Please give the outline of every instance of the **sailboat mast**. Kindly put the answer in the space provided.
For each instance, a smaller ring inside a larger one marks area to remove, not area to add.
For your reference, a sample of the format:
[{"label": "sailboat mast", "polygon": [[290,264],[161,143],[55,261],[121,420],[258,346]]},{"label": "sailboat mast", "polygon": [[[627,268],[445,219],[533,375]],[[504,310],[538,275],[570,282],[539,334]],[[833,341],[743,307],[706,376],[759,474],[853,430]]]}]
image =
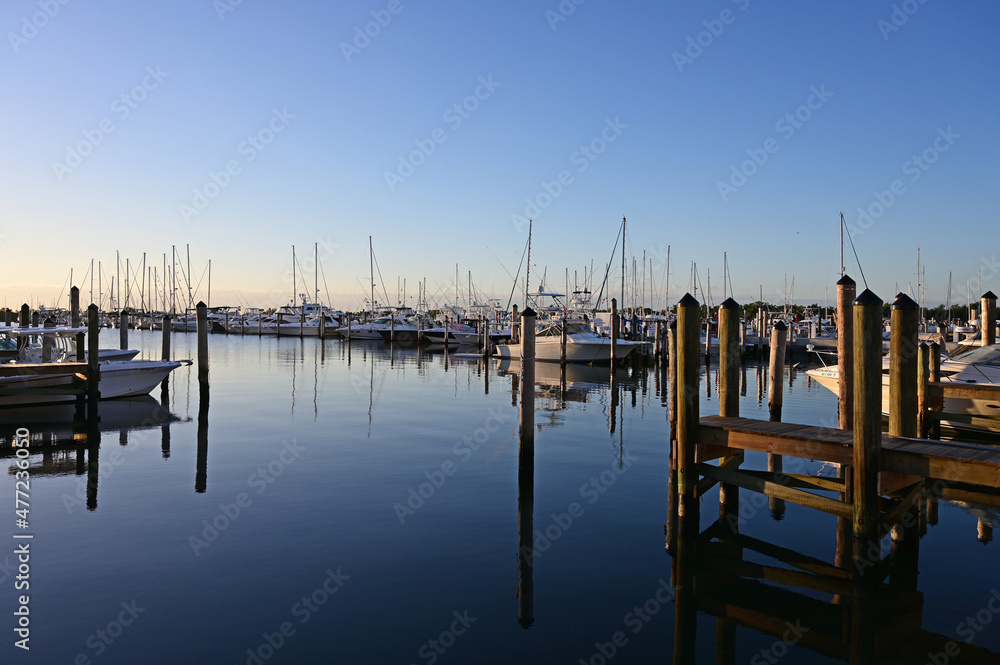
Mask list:
[{"label": "sailboat mast", "polygon": [[530,277],[531,257],[532,224],[533,220],[529,219],[529,235],[527,249],[527,261],[525,281],[524,300],[524,307],[528,308],[528,294]]},{"label": "sailboat mast", "polygon": [[314,243],[314,271],[315,275],[314,280],[314,302],[319,304],[318,273],[319,269],[318,258],[318,243]]},{"label": "sailboat mast", "polygon": [[296,273],[296,264],[295,247],[293,243],[292,247],[293,259],[293,295],[291,301],[292,308],[294,307],[296,302],[297,278]]},{"label": "sailboat mast", "polygon": [[621,307],[624,309],[626,301],[625,298],[626,276],[625,236],[626,226],[626,219],[623,215],[622,230],[622,263],[621,286]]},{"label": "sailboat mast", "polygon": [[371,295],[370,306],[371,308],[372,318],[374,318],[374,285],[375,287],[374,278],[373,255],[372,240],[371,236],[369,236],[370,252],[370,273]]},{"label": "sailboat mast", "polygon": [[843,211],[840,214],[840,274],[842,278],[844,276],[845,270],[843,252],[844,245],[843,244],[844,216]]}]

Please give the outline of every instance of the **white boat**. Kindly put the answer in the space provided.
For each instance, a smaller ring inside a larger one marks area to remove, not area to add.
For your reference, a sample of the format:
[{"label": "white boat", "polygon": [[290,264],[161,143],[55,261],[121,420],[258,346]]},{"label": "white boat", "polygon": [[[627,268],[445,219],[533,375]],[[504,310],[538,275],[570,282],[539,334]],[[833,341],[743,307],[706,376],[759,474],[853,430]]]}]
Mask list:
[{"label": "white boat", "polygon": [[[1000,343],[988,346],[975,348],[941,360],[940,382],[1000,386]],[[970,399],[946,397],[943,404],[941,424],[952,428],[982,431],[1000,431],[1000,399]],[[819,384],[839,395],[839,368],[835,365],[828,365],[823,367],[807,370],[806,374],[816,380]],[[890,402],[889,393],[889,360],[887,356],[883,361],[882,414],[888,414]],[[994,419],[996,424],[983,426],[963,422],[959,416]],[[959,419],[948,419],[949,414]]]},{"label": "white boat", "polygon": [[[177,361],[157,360],[129,360],[125,361],[99,361],[99,390],[101,399],[146,395],[182,363]],[[42,375],[6,376],[0,382],[0,406],[58,403],[73,401],[77,396],[71,392],[61,394],[55,391],[61,388],[70,388],[78,385],[77,374],[69,372]],[[8,394],[23,388],[43,388],[51,391],[44,394]]]},{"label": "white boat", "polygon": [[443,326],[425,329],[421,333],[421,338],[431,344],[451,344],[449,345],[475,344],[479,344],[479,335],[476,329],[466,324],[458,323],[449,323],[447,329]]},{"label": "white boat", "polygon": [[[4,376],[0,377],[0,406],[59,403],[76,400],[74,392],[85,378],[71,367],[63,371],[53,369],[39,375],[29,368],[41,359],[41,342],[27,342],[19,351],[19,358],[5,364]],[[163,381],[182,362],[162,360],[110,360],[104,357],[105,350],[99,350],[99,392],[102,399],[148,394],[151,389]],[[64,328],[32,328],[4,329],[5,333],[13,338],[33,338],[50,336],[54,338],[52,361],[44,364],[57,369],[61,364],[75,362],[75,349],[71,344],[77,333],[86,332],[86,328]],[[45,394],[17,394],[27,388],[45,388]],[[137,350],[124,350],[119,353],[136,355]],[[24,374],[17,374],[19,366],[24,366]]]},{"label": "white boat", "polygon": [[[611,338],[602,336],[588,329],[583,323],[571,321],[567,323],[566,346],[566,361],[577,363],[594,363],[611,362]],[[536,333],[535,344],[536,360],[561,362],[561,323],[558,322]],[[520,344],[498,344],[494,355],[502,359],[521,359]],[[618,358],[625,358],[637,348],[646,343],[639,341],[629,341],[618,339],[616,343],[616,354]]]}]

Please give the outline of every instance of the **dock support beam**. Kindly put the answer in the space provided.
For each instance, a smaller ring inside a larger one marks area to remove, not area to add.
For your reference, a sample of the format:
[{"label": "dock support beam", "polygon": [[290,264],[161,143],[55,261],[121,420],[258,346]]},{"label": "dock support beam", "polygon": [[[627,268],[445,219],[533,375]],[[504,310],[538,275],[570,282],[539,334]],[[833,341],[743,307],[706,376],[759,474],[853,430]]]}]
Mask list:
[{"label": "dock support beam", "polygon": [[856,282],[845,274],[837,283],[837,325],[838,333],[837,346],[839,378],[839,407],[838,428],[846,430],[852,428],[853,418],[853,344],[854,330],[851,304],[856,296]]},{"label": "dock support beam", "polygon": [[853,512],[854,557],[859,573],[869,570],[877,563],[866,559],[879,550],[880,509],[879,476],[881,458],[882,328],[883,301],[866,288],[853,302],[854,346],[854,402],[853,457],[854,493]]},{"label": "dock support beam", "polygon": [[209,367],[208,334],[207,307],[204,302],[200,301],[196,307],[197,337],[197,347],[198,369],[199,381],[205,381],[208,377]]},{"label": "dock support beam", "polygon": [[772,326],[770,344],[768,398],[770,421],[780,422],[783,399],[783,390],[782,385],[784,374],[785,356],[788,333],[788,326],[783,321],[779,321]]},{"label": "dock support beam", "polygon": [[[917,418],[917,356],[919,307],[917,303],[904,293],[899,293],[891,306],[890,369],[890,389],[889,432],[890,436],[916,437],[918,433]],[[880,375],[878,383],[882,383]]]},{"label": "dock support beam", "polygon": [[700,304],[691,294],[686,294],[677,304],[677,393],[677,480],[681,521],[697,525],[698,521],[694,516],[698,508],[697,500],[694,495],[698,477],[695,468],[695,448],[697,444],[697,430],[699,422],[699,385],[700,381],[699,346],[699,332]]},{"label": "dock support beam", "polygon": [[981,345],[986,346],[996,344],[997,297],[992,291],[988,291],[981,296],[981,318],[980,316],[982,334],[981,337]]}]

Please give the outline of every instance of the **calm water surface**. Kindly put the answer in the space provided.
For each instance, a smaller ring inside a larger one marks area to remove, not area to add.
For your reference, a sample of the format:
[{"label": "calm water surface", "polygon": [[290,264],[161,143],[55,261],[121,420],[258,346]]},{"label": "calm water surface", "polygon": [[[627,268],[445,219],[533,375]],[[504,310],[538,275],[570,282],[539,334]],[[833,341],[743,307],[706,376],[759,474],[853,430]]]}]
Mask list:
[{"label": "calm water surface", "polygon": [[[15,557],[10,536],[1,555],[3,662],[59,663],[531,663],[674,662],[675,610],[670,594],[674,559],[665,551],[664,528],[668,512],[668,418],[658,377],[620,371],[611,385],[607,368],[570,367],[564,388],[556,366],[537,365],[533,483],[519,492],[518,367],[358,342],[211,336],[210,391],[199,388],[196,366],[174,371],[167,393],[118,405],[103,403],[99,454],[67,445],[42,455],[43,442],[72,442],[73,425],[52,425],[33,412],[0,412],[6,447],[15,426],[33,431],[31,469],[30,653],[14,648]],[[982,543],[976,533],[997,514],[941,501],[938,518],[920,541],[916,620],[921,628],[966,646],[968,615],[995,619],[971,634],[971,645],[1000,654],[1000,617],[986,609],[1000,585],[997,542]],[[743,534],[832,563],[836,518],[788,503],[779,521],[763,506],[740,524]],[[784,382],[784,421],[821,425],[836,424],[836,397],[791,368]],[[834,657],[740,626],[727,662],[758,663],[781,654],[789,664],[837,662]],[[746,366],[741,415],[767,419],[767,404],[755,364]],[[694,626],[698,662],[716,663],[716,616],[702,611]],[[519,579],[519,526],[531,517],[536,535],[533,575]],[[14,461],[5,447],[6,532],[14,534]],[[702,383],[702,415],[718,413],[715,366]],[[160,335],[134,331],[130,343],[156,357]],[[175,334],[174,357],[194,357],[194,334]],[[702,499],[702,529],[715,519],[718,503],[716,491]],[[833,476],[836,471],[808,461],[796,471]],[[746,468],[766,468],[765,456],[748,454]],[[750,551],[744,558],[781,567]],[[811,591],[811,597],[828,602],[832,595]]]}]

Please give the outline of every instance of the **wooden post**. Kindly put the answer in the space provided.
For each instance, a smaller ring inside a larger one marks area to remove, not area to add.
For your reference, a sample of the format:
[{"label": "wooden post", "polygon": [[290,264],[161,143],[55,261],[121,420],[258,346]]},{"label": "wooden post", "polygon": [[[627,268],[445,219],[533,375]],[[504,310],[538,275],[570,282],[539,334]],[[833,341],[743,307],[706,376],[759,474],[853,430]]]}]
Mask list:
[{"label": "wooden post", "polygon": [[263,313],[259,312],[257,319],[258,337],[262,336],[262,325]]},{"label": "wooden post", "polygon": [[772,328],[770,346],[768,393],[768,403],[771,421],[780,422],[783,399],[783,389],[782,384],[784,375],[785,351],[788,332],[788,325],[779,320]]},{"label": "wooden post", "polygon": [[516,344],[520,342],[520,319],[518,313],[518,307],[515,303],[512,307],[511,328],[511,343]]},{"label": "wooden post", "polygon": [[128,313],[124,310],[119,311],[119,327],[120,349],[128,349]]},{"label": "wooden post", "polygon": [[[71,288],[71,327],[81,327],[82,323],[80,305],[79,288],[75,286]],[[85,333],[77,333],[75,337],[76,357],[77,362],[85,362]]]},{"label": "wooden post", "polygon": [[667,340],[668,370],[668,380],[667,384],[669,403],[669,407],[670,441],[676,441],[677,435],[677,326],[676,319],[668,325]]},{"label": "wooden post", "polygon": [[918,400],[917,421],[918,437],[923,438],[928,438],[930,418],[928,414],[929,407],[928,402],[928,383],[930,376],[930,356],[931,350],[929,345],[925,343],[920,343],[918,349],[917,376],[917,396]]},{"label": "wooden post", "polygon": [[521,405],[519,416],[519,432],[521,445],[533,445],[534,439],[535,341],[535,326],[536,314],[530,307],[526,307],[521,314],[522,332],[520,346],[522,376]]},{"label": "wooden post", "polygon": [[613,373],[617,358],[617,338],[619,334],[619,318],[617,306],[617,299],[612,298],[611,303],[611,331],[610,335],[611,339],[611,367]]},{"label": "wooden post", "polygon": [[171,318],[169,314],[165,314],[162,318],[161,331],[162,342],[161,343],[161,360],[170,360],[170,353]]},{"label": "wooden post", "polygon": [[207,307],[204,302],[199,301],[196,307],[197,345],[198,369],[199,381],[204,381],[208,379],[209,365],[208,340],[207,330],[208,328],[207,315]]},{"label": "wooden post", "polygon": [[981,316],[980,316],[982,335],[981,336],[981,345],[986,346],[996,344],[997,296],[991,291],[987,291],[981,298]]},{"label": "wooden post", "polygon": [[662,361],[662,321],[658,320],[655,322],[654,341],[654,365],[659,365]]},{"label": "wooden post", "polygon": [[[932,342],[929,346],[930,351],[929,364],[929,381],[936,382],[940,381],[941,375],[941,346],[936,342]],[[936,418],[930,419],[928,430],[928,438],[940,439],[940,420]],[[934,407],[935,412],[943,409],[943,401],[937,402]]]},{"label": "wooden post", "polygon": [[839,380],[839,407],[838,428],[843,429],[851,429],[853,422],[853,338],[854,334],[851,304],[856,296],[856,282],[845,274],[837,283],[837,328],[838,332],[837,345]]},{"label": "wooden post", "polygon": [[[53,361],[53,352],[55,345],[55,341],[52,335],[42,335],[42,356],[41,361],[44,363],[49,363]],[[55,322],[51,317],[47,317],[43,324],[43,328],[51,328],[55,327]]]},{"label": "wooden post", "polygon": [[31,328],[38,328],[40,324],[40,312],[36,311],[31,313]]},{"label": "wooden post", "polygon": [[899,293],[891,306],[890,369],[890,385],[889,432],[890,436],[916,437],[918,433],[917,418],[917,355],[919,307],[917,303],[904,293]]},{"label": "wooden post", "polygon": [[321,310],[319,318],[319,329],[318,334],[321,340],[326,337],[326,313]]},{"label": "wooden post", "polygon": [[230,322],[230,312],[227,310],[225,313],[225,321],[224,334],[228,335],[229,334]]},{"label": "wooden post", "polygon": [[677,451],[677,475],[681,514],[683,515],[688,507],[697,507],[694,491],[697,480],[697,473],[694,468],[700,398],[699,391],[700,375],[699,352],[699,334],[700,304],[691,294],[686,294],[678,303],[677,338]]},{"label": "wooden post", "polygon": [[720,416],[727,417],[739,417],[739,305],[731,298],[727,298],[719,307],[719,330],[720,344],[719,351],[720,373],[719,395],[720,407]]},{"label": "wooden post", "polygon": [[854,478],[853,509],[854,559],[860,573],[873,569],[876,562],[865,559],[879,550],[880,510],[879,476],[881,459],[882,343],[882,323],[883,301],[866,288],[853,302],[854,346],[854,381],[853,468]]},{"label": "wooden post", "polygon": [[567,320],[564,312],[561,322],[560,359],[561,366],[565,366],[567,359]]},{"label": "wooden post", "polygon": [[[727,298],[719,307],[719,374],[720,378],[719,393],[720,417],[739,417],[739,378],[740,356],[739,348],[740,306],[731,298]],[[729,518],[730,524],[735,524],[733,516],[739,516],[739,487],[722,482],[720,486],[720,518]],[[720,459],[720,464],[734,457],[743,457],[741,452],[736,455]]]},{"label": "wooden post", "polygon": [[99,396],[99,365],[98,360],[99,350],[99,336],[100,328],[98,306],[92,303],[88,308],[88,347],[87,354],[88,370],[87,377],[88,397],[93,407]]},{"label": "wooden post", "polygon": [[26,303],[21,306],[19,323],[21,328],[26,328],[30,326],[31,314],[29,306]]}]

